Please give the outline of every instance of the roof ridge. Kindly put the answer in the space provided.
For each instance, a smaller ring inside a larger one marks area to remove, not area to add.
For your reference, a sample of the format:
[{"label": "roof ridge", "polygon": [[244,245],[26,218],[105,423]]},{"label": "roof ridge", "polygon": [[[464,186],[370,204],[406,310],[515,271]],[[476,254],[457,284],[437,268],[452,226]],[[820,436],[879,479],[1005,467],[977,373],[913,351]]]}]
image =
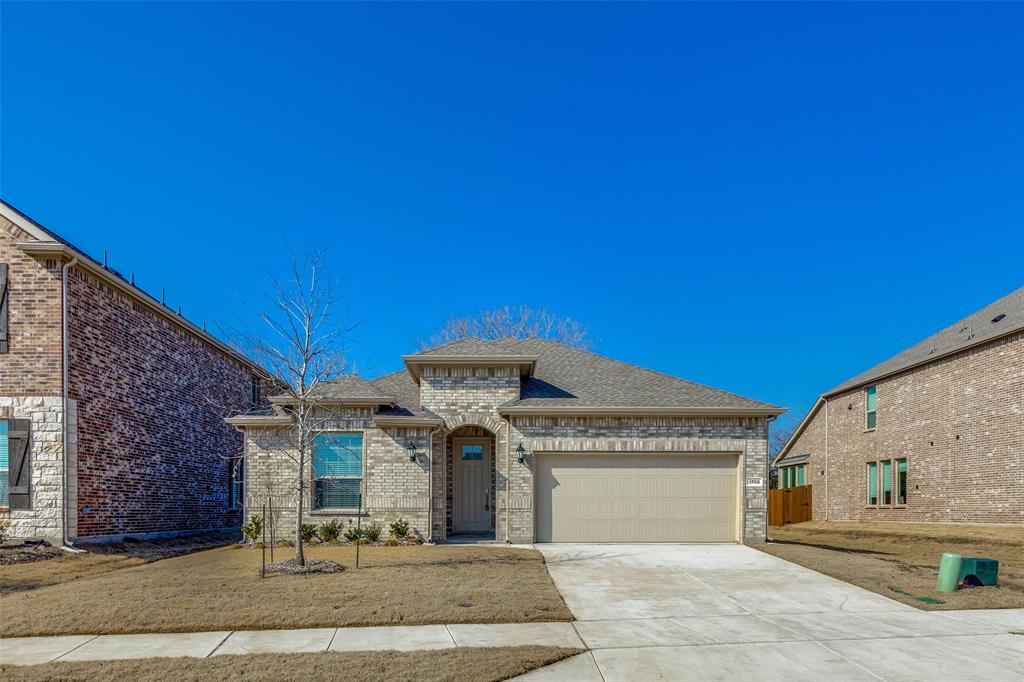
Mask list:
[{"label": "roof ridge", "polygon": [[495,342],[480,337],[476,335],[469,335],[451,341],[424,349],[411,354],[412,355],[416,355],[427,354],[431,351],[437,350],[470,340],[475,340],[490,344]]},{"label": "roof ridge", "polygon": [[679,377],[657,370],[650,369],[634,363],[627,362],[599,354],[589,350],[579,348],[560,342],[539,337],[530,337],[544,343],[556,345],[577,353],[589,355],[615,364],[631,368],[692,386],[698,387],[731,397],[747,400],[769,406],[776,407],[772,404],[720,389]]}]

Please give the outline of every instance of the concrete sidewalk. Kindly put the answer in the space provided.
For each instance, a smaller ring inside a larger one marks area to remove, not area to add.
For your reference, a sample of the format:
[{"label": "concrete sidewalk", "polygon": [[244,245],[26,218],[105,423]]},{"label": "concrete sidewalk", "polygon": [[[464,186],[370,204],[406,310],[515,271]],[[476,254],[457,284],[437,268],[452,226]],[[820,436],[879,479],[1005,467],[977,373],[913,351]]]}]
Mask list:
[{"label": "concrete sidewalk", "polygon": [[250,631],[234,631],[158,634],[102,635],[81,635],[0,639],[0,665],[28,665],[59,661],[81,661],[183,656],[199,658],[235,654],[366,651],[407,651],[470,647],[490,647],[532,645],[585,648],[571,623],[548,623],[397,626]]}]

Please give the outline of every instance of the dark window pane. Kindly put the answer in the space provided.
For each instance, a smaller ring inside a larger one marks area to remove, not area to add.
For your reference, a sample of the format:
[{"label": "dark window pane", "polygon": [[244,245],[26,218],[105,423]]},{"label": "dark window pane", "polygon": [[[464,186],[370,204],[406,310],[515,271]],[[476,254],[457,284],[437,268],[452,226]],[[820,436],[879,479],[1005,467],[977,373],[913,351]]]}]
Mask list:
[{"label": "dark window pane", "polygon": [[314,509],[334,508],[356,509],[360,507],[360,481],[355,479],[319,479],[314,482]]},{"label": "dark window pane", "polygon": [[483,454],[483,445],[464,445],[462,448],[462,460],[482,460]]}]

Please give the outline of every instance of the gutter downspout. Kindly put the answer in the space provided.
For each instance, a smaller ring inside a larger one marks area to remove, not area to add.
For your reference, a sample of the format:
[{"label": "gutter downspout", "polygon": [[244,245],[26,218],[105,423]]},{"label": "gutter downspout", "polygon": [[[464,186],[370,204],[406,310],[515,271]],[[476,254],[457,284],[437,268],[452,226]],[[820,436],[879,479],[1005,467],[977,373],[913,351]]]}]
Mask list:
[{"label": "gutter downspout", "polygon": [[506,519],[506,544],[511,544],[510,531],[510,519],[511,471],[510,442],[511,444],[511,418],[509,418],[506,424],[506,487],[504,499],[505,503],[504,507],[504,511]]},{"label": "gutter downspout", "polygon": [[428,542],[434,543],[433,527],[434,519],[433,475],[433,471],[435,460],[433,447],[434,439],[434,435],[440,431],[442,427],[438,426],[430,430],[429,435],[429,455],[428,486]]},{"label": "gutter downspout", "polygon": [[828,521],[830,516],[829,501],[829,480],[830,476],[829,463],[829,426],[828,403],[827,398],[822,397],[823,407],[825,414],[825,521]]},{"label": "gutter downspout", "polygon": [[[75,266],[79,259],[77,255],[62,266],[62,420],[62,489],[63,503],[61,528],[62,532],[61,540],[63,549],[77,553],[85,553],[82,549],[74,548],[67,533],[69,509],[68,478],[68,448],[69,428],[68,423],[69,387],[69,372],[68,365],[69,345],[68,298],[68,277],[70,269]],[[75,508],[77,511],[77,500],[75,500]]]},{"label": "gutter downspout", "polygon": [[[764,474],[765,500],[767,502],[768,491],[770,478],[770,470],[772,462],[774,458],[770,457],[766,457],[766,461]],[[766,440],[769,451],[771,446],[770,439],[770,433],[771,423],[777,419],[778,415],[771,415],[766,420]],[[743,496],[744,516],[746,512],[745,487],[743,487],[740,494]],[[740,544],[743,544],[742,537],[745,533],[745,517],[743,521],[744,527],[740,529],[741,540]],[[765,540],[767,541],[767,508],[766,515]]]}]

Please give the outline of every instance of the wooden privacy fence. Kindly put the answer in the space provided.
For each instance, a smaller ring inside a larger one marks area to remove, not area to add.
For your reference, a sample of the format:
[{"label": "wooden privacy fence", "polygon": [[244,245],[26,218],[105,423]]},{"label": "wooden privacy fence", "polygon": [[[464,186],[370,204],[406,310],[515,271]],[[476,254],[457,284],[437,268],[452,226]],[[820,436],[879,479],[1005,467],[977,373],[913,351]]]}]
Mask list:
[{"label": "wooden privacy fence", "polygon": [[792,523],[798,523],[812,520],[812,485],[806,485],[789,488],[769,490],[768,509],[768,521],[770,526],[781,526]]}]

